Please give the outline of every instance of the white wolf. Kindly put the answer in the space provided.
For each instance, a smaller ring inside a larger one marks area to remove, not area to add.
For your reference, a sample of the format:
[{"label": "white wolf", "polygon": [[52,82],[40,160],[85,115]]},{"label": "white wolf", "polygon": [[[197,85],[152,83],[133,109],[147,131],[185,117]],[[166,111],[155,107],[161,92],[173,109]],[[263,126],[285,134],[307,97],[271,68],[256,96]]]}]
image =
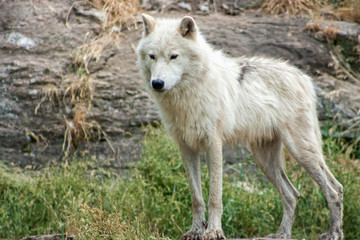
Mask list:
[{"label": "white wolf", "polygon": [[[191,230],[183,235],[183,239],[225,239],[221,224],[222,208],[222,147],[224,143],[234,143],[240,141],[247,144],[253,153],[257,163],[268,179],[276,188],[281,196],[283,204],[283,218],[277,233],[268,236],[275,238],[289,238],[299,194],[285,174],[282,159],[282,143],[319,185],[326,197],[330,211],[330,231],[320,235],[320,239],[338,240],[343,238],[342,227],[342,186],[333,176],[326,165],[322,153],[322,145],[316,110],[315,95],[311,78],[292,66],[283,61],[257,57],[247,58],[231,58],[212,48],[200,33],[194,19],[188,16],[178,19],[156,19],[143,13],[144,31],[137,49],[138,63],[147,88],[159,106],[162,121],[167,131],[175,140],[179,147],[187,175],[192,199],[193,217]],[[201,151],[205,152],[210,174],[210,189],[208,207],[208,221],[205,220],[205,205],[202,194],[200,174],[200,163],[199,156]]]}]

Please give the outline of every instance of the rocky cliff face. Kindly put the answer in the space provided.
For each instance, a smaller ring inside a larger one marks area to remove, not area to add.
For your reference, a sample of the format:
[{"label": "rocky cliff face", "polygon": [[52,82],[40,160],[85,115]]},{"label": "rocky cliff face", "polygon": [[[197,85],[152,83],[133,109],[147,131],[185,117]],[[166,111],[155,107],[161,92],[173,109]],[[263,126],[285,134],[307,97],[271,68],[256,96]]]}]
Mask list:
[{"label": "rocky cliff face", "polygon": [[[49,86],[59,87],[70,76],[77,73],[73,63],[74,51],[85,41],[85,37],[90,34],[96,36],[100,28],[100,23],[95,9],[72,6],[73,1],[38,1],[19,0],[0,2],[0,160],[9,161],[21,166],[38,165],[59,161],[63,155],[64,134],[66,129],[65,121],[74,114],[69,103],[64,103],[64,96],[53,95],[52,101],[45,97],[43,89]],[[329,65],[332,60],[327,42],[305,29],[307,20],[303,18],[283,18],[263,15],[259,13],[246,12],[236,16],[212,15],[195,17],[202,31],[211,44],[226,51],[231,56],[250,55],[263,55],[286,59],[314,77],[319,97],[319,113],[322,120],[332,119],[337,113],[341,122],[348,121],[358,118],[360,106],[360,88],[357,82],[342,82],[331,76],[336,72]],[[121,43],[107,46],[98,61],[91,61],[88,67],[88,74],[93,80],[94,89],[89,118],[97,122],[104,133],[98,140],[80,142],[77,147],[80,151],[95,154],[100,159],[112,159],[113,167],[124,167],[128,162],[138,160],[140,155],[141,125],[159,120],[155,105],[143,89],[136,66],[136,58],[134,49],[141,35],[142,25],[135,29],[122,31]],[[356,37],[360,35],[359,25],[350,25],[351,31],[346,36]],[[172,12],[171,16],[181,16],[185,14]]]}]

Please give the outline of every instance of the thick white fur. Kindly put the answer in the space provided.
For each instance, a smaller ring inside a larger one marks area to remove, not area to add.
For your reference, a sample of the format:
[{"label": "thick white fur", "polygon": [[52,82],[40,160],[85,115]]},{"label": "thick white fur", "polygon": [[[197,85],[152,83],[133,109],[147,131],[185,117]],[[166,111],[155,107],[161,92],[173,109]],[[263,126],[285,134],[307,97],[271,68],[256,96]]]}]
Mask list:
[{"label": "thick white fur", "polygon": [[[294,157],[320,186],[324,193],[329,205],[331,222],[330,231],[322,235],[319,239],[342,239],[342,186],[332,175],[325,164],[321,148],[321,140],[316,111],[315,94],[311,78],[296,68],[281,60],[257,57],[230,58],[209,45],[199,31],[191,16],[180,19],[156,19],[144,14],[144,33],[137,49],[139,67],[148,90],[159,106],[161,118],[166,130],[178,143],[187,173],[193,202],[193,222],[191,230],[184,235],[183,239],[221,239],[225,236],[221,228],[222,200],[222,144],[241,142],[250,147],[257,162],[267,177],[275,186],[282,197],[284,210],[283,219],[278,232],[270,237],[288,238],[291,234],[291,227],[299,194],[289,181],[284,171],[281,156],[282,142],[286,146]],[[210,172],[209,218],[206,226],[205,222],[205,206],[202,195],[201,187],[199,154],[205,150]],[[160,92],[152,90],[151,83],[155,79],[164,80],[164,89]]]}]

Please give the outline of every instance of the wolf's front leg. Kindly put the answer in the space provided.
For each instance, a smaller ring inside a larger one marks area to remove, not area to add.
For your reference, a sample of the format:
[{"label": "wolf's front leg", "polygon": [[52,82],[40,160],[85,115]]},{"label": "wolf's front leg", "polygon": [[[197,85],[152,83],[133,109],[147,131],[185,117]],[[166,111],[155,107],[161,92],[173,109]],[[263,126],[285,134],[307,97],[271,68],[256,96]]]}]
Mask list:
[{"label": "wolf's front leg", "polygon": [[213,140],[213,142],[209,146],[206,152],[206,156],[210,175],[210,189],[208,207],[209,214],[208,225],[206,230],[203,235],[202,240],[211,240],[226,239],[221,225],[221,220],[223,208],[222,203],[222,182],[223,178],[222,153],[222,141],[220,137]]},{"label": "wolf's front leg", "polygon": [[206,226],[205,215],[205,205],[202,194],[201,180],[200,167],[200,160],[198,151],[194,151],[189,148],[184,144],[180,142],[179,147],[180,151],[184,165],[187,174],[187,178],[189,183],[192,200],[193,217],[191,230],[183,235],[183,240],[202,240],[202,235],[205,230]]}]

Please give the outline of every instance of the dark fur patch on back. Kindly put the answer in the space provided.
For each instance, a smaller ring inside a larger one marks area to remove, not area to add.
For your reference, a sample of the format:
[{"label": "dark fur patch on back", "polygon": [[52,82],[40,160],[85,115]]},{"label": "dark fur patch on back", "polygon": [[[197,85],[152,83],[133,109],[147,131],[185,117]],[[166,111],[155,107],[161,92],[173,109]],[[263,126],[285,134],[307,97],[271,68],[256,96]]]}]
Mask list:
[{"label": "dark fur patch on back", "polygon": [[242,67],[241,65],[240,73],[238,78],[239,82],[243,81],[246,73],[247,75],[252,69],[252,67],[248,65],[243,65]]}]

